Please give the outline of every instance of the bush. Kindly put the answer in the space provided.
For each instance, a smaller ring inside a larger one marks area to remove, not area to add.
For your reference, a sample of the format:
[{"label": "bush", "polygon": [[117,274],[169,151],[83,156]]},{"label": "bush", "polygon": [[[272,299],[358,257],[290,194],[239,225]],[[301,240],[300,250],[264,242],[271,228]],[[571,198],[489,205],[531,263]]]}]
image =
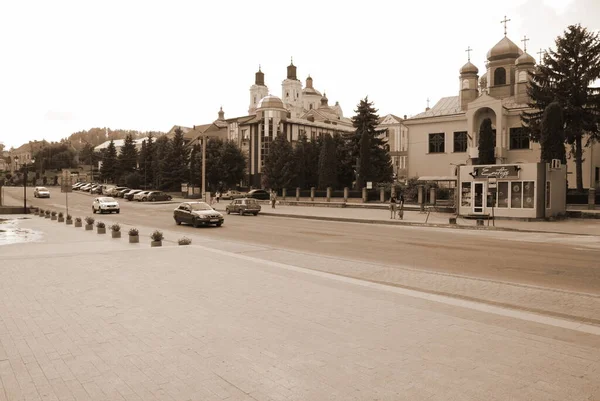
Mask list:
[{"label": "bush", "polygon": [[48,210],[46,210],[45,213],[45,215],[50,215],[50,211]]},{"label": "bush", "polygon": [[61,211],[60,213],[59,211],[58,216],[60,218],[64,217],[64,215]]},{"label": "bush", "polygon": [[185,237],[178,239],[178,244],[181,245],[190,245],[192,241],[192,240],[186,237]]},{"label": "bush", "polygon": [[66,219],[68,220],[72,220],[72,216],[69,214],[68,213]]},{"label": "bush", "polygon": [[44,209],[41,209],[40,207],[39,212],[41,214],[45,214],[45,213]]},{"label": "bush", "polygon": [[52,211],[51,214],[53,217],[57,215],[57,212],[56,211]]},{"label": "bush", "polygon": [[75,220],[77,223],[81,223],[82,221],[83,220],[79,217],[76,217]]},{"label": "bush", "polygon": [[154,241],[162,241],[164,238],[162,231],[156,230],[151,234],[150,238]]},{"label": "bush", "polygon": [[110,226],[110,227],[112,231],[119,232],[121,228],[119,224],[117,223],[114,224]]},{"label": "bush", "polygon": [[128,234],[131,236],[138,236],[139,234],[139,232],[137,228],[131,228],[130,230],[129,228]]},{"label": "bush", "polygon": [[96,227],[99,228],[105,228],[105,224],[106,223],[99,221],[96,223]]},{"label": "bush", "polygon": [[95,221],[95,219],[91,217],[89,217],[89,216],[85,218],[86,223],[89,225],[93,225]]}]

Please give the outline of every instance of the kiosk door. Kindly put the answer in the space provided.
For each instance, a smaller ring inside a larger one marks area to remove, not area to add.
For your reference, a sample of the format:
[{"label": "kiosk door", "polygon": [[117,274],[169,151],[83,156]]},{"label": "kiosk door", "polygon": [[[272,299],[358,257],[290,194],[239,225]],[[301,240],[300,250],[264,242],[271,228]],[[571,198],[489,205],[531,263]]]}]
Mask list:
[{"label": "kiosk door", "polygon": [[473,214],[484,214],[484,182],[474,182],[473,189]]}]

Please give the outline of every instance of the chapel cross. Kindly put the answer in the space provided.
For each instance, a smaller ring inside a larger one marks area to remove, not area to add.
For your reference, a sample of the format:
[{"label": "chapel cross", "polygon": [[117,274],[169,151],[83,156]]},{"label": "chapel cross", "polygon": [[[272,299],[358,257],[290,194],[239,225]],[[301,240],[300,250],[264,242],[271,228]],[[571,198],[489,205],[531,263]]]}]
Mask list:
[{"label": "chapel cross", "polygon": [[470,46],[467,47],[469,48],[465,50],[468,54],[468,60],[470,63],[470,53],[473,49],[470,48]]},{"label": "chapel cross", "polygon": [[523,42],[524,48],[524,52],[526,52],[526,42],[530,40],[530,39],[526,37],[526,34],[523,39],[521,41]]},{"label": "chapel cross", "polygon": [[545,52],[546,51],[542,51],[544,50],[540,48],[540,51],[536,53],[539,55],[539,60],[540,60],[539,62],[541,65],[542,61],[542,56]]},{"label": "chapel cross", "polygon": [[504,24],[504,34],[506,37],[507,33],[507,25],[506,23],[512,20],[506,18],[506,16],[504,16],[504,20],[500,22]]},{"label": "chapel cross", "polygon": [[429,106],[430,100],[431,99],[427,98],[427,107],[429,110]]}]

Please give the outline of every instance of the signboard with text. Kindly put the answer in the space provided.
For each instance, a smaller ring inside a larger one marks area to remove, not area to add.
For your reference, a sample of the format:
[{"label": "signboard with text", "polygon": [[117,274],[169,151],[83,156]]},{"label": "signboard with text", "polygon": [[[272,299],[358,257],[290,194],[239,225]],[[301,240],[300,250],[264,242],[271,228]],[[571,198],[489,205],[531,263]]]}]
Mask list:
[{"label": "signboard with text", "polygon": [[63,169],[62,173],[61,186],[61,192],[65,193],[72,192],[72,178],[71,173],[68,169]]},{"label": "signboard with text", "polygon": [[511,178],[518,178],[519,176],[520,167],[515,165],[499,165],[497,166],[478,166],[473,168],[473,172],[472,176],[475,178],[483,178],[481,179],[490,178],[502,179]]}]

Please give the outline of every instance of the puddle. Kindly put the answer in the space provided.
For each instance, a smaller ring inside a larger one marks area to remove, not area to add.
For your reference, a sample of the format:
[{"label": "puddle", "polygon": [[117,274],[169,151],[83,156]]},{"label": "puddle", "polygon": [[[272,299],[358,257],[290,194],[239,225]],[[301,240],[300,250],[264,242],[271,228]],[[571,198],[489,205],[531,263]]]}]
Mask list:
[{"label": "puddle", "polygon": [[2,224],[2,229],[0,229],[0,246],[20,243],[35,242],[41,241],[43,236],[42,232],[23,228],[20,228],[17,223],[17,219],[13,220],[4,219],[0,219],[0,224]]}]

